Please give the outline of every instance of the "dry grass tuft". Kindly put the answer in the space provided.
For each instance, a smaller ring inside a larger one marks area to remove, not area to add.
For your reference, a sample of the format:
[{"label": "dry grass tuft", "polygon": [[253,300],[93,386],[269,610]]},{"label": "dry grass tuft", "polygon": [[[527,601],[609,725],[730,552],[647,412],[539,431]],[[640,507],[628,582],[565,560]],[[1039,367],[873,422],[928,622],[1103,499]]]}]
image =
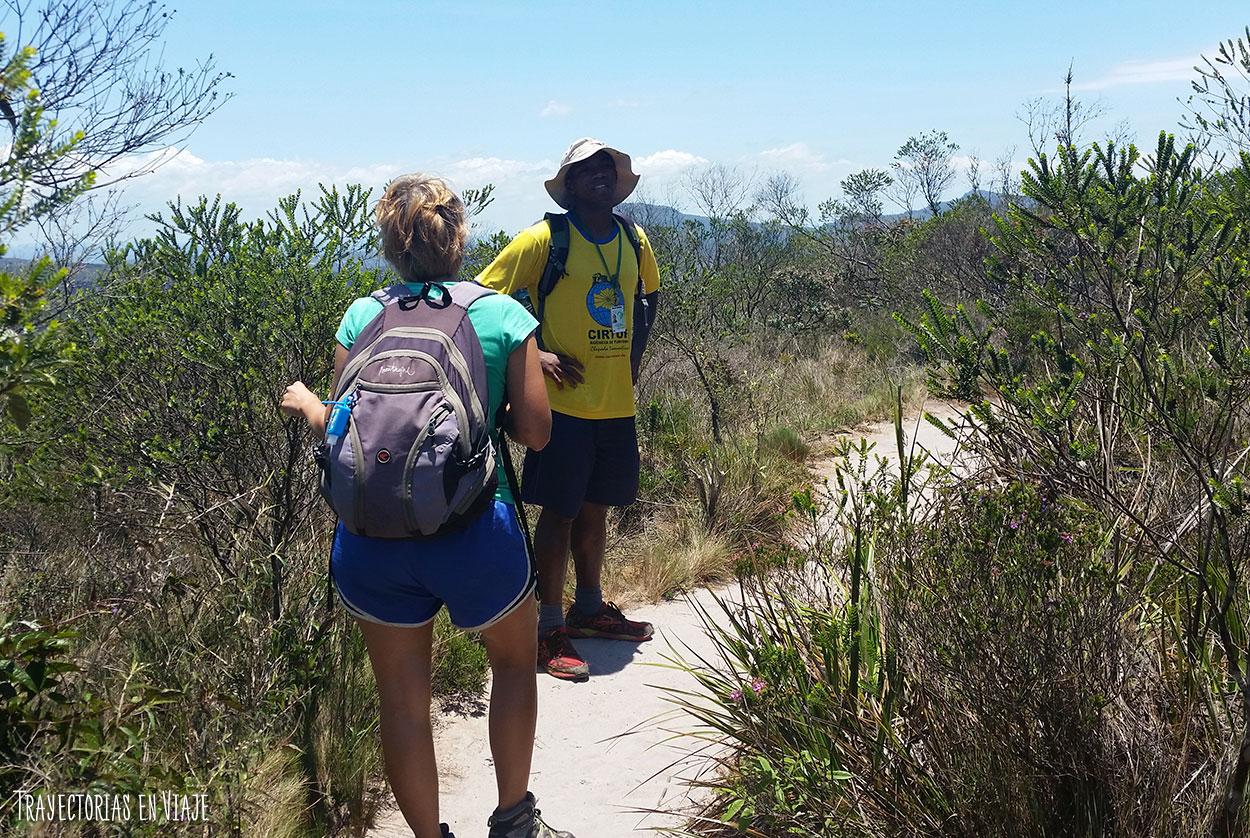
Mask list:
[{"label": "dry grass tuft", "polygon": [[731,578],[736,555],[727,538],[719,533],[707,531],[700,520],[701,512],[694,504],[686,503],[673,509],[670,517],[655,522],[651,532],[622,540],[611,547],[605,565],[605,595],[618,602],[657,601],[693,588],[726,581]]}]

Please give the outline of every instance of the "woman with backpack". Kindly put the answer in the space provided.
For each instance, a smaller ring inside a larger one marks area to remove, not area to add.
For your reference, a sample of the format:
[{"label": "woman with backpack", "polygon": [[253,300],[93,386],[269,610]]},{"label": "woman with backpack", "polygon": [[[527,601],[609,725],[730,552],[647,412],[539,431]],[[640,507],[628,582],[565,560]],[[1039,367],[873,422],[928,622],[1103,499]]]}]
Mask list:
[{"label": "woman with backpack", "polygon": [[[392,180],[375,209],[383,253],[404,284],[353,302],[336,332],[334,411],[349,412],[348,425],[300,381],[288,386],[280,406],[285,415],[306,418],[316,435],[327,434],[329,498],[340,516],[330,564],[339,599],[361,628],[377,682],[386,773],[399,808],[417,838],[451,836],[446,824],[439,824],[438,781],[430,716],[433,620],[444,604],[457,627],[481,632],[492,670],[489,729],[499,795],[498,806],[489,819],[490,838],[573,838],[569,833],[554,831],[541,820],[528,787],[537,715],[535,578],[507,482],[496,467],[502,442],[493,426],[497,415],[511,437],[530,449],[542,449],[550,437],[551,417],[534,334],[536,320],[513,298],[456,281],[469,231],[464,204],[441,179],[412,174]],[[387,499],[410,504],[400,513],[387,512]]]}]

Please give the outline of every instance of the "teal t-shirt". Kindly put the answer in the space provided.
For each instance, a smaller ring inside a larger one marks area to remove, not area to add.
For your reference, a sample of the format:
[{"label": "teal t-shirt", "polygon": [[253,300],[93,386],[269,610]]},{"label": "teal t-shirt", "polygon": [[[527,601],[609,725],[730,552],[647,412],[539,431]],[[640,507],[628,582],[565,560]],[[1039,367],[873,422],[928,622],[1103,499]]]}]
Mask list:
[{"label": "teal t-shirt", "polygon": [[[488,381],[488,416],[495,416],[502,402],[505,390],[508,358],[537,328],[538,322],[523,306],[510,296],[496,293],[480,298],[469,307],[468,317],[478,336],[482,346]],[[344,315],[335,336],[336,341],[349,350],[360,333],[382,310],[382,303],[371,297],[362,297],[353,302]],[[500,459],[497,471],[498,485],[496,499],[510,504],[514,503]],[[497,433],[492,428],[492,438],[498,448],[500,442]],[[420,287],[411,286],[416,293]]]}]

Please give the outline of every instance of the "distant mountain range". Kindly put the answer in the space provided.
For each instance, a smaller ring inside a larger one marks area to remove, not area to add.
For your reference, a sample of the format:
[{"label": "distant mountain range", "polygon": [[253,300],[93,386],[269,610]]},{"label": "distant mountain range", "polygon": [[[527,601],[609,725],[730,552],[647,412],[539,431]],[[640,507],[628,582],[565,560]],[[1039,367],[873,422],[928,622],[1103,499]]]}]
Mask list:
[{"label": "distant mountain range", "polygon": [[[678,227],[689,221],[705,227],[711,225],[708,217],[684,212],[671,206],[638,202],[621,204],[617,211],[645,227],[669,226]],[[35,244],[13,243],[8,247],[8,255],[0,258],[0,270],[18,272],[25,270],[42,250]],[[88,263],[81,268],[73,283],[76,288],[92,287],[106,268],[104,264]],[[993,208],[1000,208],[1008,202],[1002,194],[982,190],[976,194],[988,201]],[[943,212],[948,210],[957,203],[975,195],[971,190],[958,198],[942,203]],[[933,214],[926,208],[918,208],[911,213],[914,221],[923,221]],[[883,215],[883,220],[889,222],[898,221],[907,217],[907,213],[901,212]],[[378,257],[378,266],[382,266],[382,259]]]},{"label": "distant mountain range", "polygon": [[[711,221],[707,217],[683,212],[671,206],[636,202],[621,204],[617,211],[644,226],[680,226],[688,221],[707,227]],[[1007,199],[999,193],[983,190],[975,192],[970,190],[957,198],[942,202],[941,207],[942,211],[947,211],[956,204],[976,195],[986,200],[995,210],[1006,205]],[[927,207],[920,207],[911,212],[911,218],[916,221],[924,221],[933,215]],[[888,222],[903,220],[909,216],[906,212],[883,214],[882,219]]]},{"label": "distant mountain range", "polygon": [[[72,279],[72,291],[93,287],[99,278],[107,269],[104,264],[92,263],[83,264]],[[11,273],[19,274],[28,270],[34,258],[22,258],[6,256],[0,258],[0,270]]]}]

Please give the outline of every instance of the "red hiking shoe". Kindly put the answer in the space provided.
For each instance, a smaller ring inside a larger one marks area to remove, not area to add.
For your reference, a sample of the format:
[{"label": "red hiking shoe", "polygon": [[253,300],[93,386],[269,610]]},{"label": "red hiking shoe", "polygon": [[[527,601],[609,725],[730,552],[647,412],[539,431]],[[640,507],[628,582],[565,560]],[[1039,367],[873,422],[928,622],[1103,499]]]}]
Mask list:
[{"label": "red hiking shoe", "polygon": [[565,627],[557,627],[539,636],[537,665],[539,670],[559,679],[575,681],[586,681],[589,676],[589,666],[577,651],[569,639],[569,634]]},{"label": "red hiking shoe", "polygon": [[638,642],[649,641],[655,632],[651,623],[628,620],[614,603],[604,602],[598,613],[587,617],[572,609],[566,614],[567,635],[576,638],[598,638]]}]

